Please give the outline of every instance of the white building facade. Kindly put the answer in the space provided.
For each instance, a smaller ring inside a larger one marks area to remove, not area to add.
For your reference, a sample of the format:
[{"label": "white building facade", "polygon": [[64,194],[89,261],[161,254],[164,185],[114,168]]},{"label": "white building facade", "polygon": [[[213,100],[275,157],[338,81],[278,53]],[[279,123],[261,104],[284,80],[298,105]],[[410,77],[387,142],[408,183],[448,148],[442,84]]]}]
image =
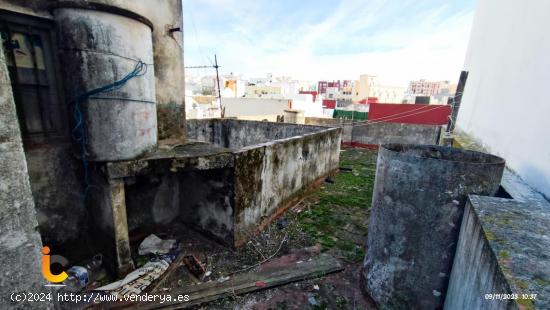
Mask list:
[{"label": "white building facade", "polygon": [[457,127],[482,143],[489,151],[505,158],[508,166],[512,169],[528,183],[546,196],[550,198],[550,97],[544,93],[550,83],[550,37],[547,32],[550,27],[550,1],[542,0],[519,1],[515,0],[479,0],[464,66],[468,74],[457,122]]}]

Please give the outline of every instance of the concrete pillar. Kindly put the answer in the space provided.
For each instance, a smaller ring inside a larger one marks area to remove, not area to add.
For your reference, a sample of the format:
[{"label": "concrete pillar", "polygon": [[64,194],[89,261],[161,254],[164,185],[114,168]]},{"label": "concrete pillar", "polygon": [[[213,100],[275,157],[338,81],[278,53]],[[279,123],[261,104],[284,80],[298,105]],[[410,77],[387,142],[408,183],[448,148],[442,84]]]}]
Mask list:
[{"label": "concrete pillar", "polygon": [[494,195],[499,188],[504,166],[504,160],[493,155],[438,146],[422,145],[385,144],[380,147],[378,158],[376,175],[363,275],[364,289],[381,308],[410,309],[442,309],[454,256],[462,217],[468,194]]},{"label": "concrete pillar", "polygon": [[115,247],[116,258],[117,262],[117,270],[119,274],[126,274],[134,269],[134,265],[131,256],[128,229],[126,208],[124,183],[123,179],[109,179],[111,205],[112,211]]},{"label": "concrete pillar", "polygon": [[2,307],[23,309],[31,307],[43,309],[52,307],[52,303],[12,303],[11,298],[12,293],[44,292],[46,281],[42,278],[41,267],[41,252],[42,243],[37,228],[38,224],[31,191],[26,163],[11,85],[2,44],[0,44],[0,153],[2,158],[0,162],[0,259],[1,263],[0,276],[0,292]]}]

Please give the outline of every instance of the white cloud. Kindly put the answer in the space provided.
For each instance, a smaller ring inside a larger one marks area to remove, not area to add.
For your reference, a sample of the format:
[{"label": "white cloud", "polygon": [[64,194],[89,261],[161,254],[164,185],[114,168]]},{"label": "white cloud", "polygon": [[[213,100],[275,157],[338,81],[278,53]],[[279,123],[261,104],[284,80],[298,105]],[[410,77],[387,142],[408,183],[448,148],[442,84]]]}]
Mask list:
[{"label": "white cloud", "polygon": [[[367,73],[377,75],[382,82],[405,85],[412,79],[457,80],[464,61],[473,16],[473,12],[462,12],[446,18],[443,13],[445,7],[437,7],[422,13],[422,16],[410,16],[410,20],[399,23],[390,23],[387,29],[376,26],[390,17],[383,9],[391,2],[380,0],[366,3],[362,1],[343,1],[325,18],[315,23],[308,21],[308,16],[304,15],[302,24],[284,24],[285,20],[296,20],[296,15],[279,18],[281,22],[272,26],[272,20],[263,20],[261,14],[253,14],[262,8],[250,2],[245,9],[226,11],[239,22],[233,24],[232,29],[224,34],[208,32],[201,36],[201,41],[208,53],[218,53],[223,72],[240,72],[252,76],[263,76],[268,72],[278,75],[289,75],[297,78],[310,80],[329,79],[356,79],[361,74]],[[230,0],[209,0],[222,5],[221,11],[239,4]],[[195,54],[186,61],[201,61]],[[368,47],[361,47],[365,39]],[[303,14],[301,11],[288,14]],[[330,53],[323,52],[328,48]],[[399,3],[403,5],[411,1]]]}]

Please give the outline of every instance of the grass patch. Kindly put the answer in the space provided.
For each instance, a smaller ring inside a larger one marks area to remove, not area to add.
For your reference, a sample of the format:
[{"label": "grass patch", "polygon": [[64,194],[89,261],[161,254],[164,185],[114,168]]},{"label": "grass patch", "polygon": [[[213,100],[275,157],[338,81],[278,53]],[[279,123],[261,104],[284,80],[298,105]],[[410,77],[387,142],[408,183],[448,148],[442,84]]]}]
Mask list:
[{"label": "grass patch", "polygon": [[355,262],[362,261],[364,254],[363,247],[367,232],[367,218],[371,203],[375,176],[377,152],[372,150],[360,149],[348,149],[340,152],[340,167],[351,168],[351,171],[342,171],[333,178],[334,183],[324,183],[308,200],[311,204],[310,208],[302,212],[298,217],[300,228],[313,238],[317,243],[321,244],[324,250],[332,250],[340,252],[341,256],[350,261]]}]

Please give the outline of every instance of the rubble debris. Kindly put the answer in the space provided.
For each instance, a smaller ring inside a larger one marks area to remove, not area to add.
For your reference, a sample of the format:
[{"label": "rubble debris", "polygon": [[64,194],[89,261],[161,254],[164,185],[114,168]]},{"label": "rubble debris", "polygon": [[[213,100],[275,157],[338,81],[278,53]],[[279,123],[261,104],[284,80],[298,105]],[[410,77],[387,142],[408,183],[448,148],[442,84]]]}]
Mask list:
[{"label": "rubble debris", "polygon": [[86,262],[81,265],[76,265],[71,267],[66,271],[70,276],[62,283],[71,291],[79,292],[85,288],[91,283],[97,279],[103,262],[103,258],[101,254],[96,254],[92,259]]},{"label": "rubble debris", "polygon": [[172,239],[164,240],[160,238],[153,234],[151,234],[143,240],[139,246],[138,251],[138,255],[157,254],[165,254],[169,252],[174,246],[176,244],[176,240]]},{"label": "rubble debris", "polygon": [[312,296],[308,298],[308,300],[309,304],[313,306],[317,306],[318,304],[317,299],[316,301],[315,297]]},{"label": "rubble debris", "polygon": [[[146,291],[149,292],[156,292],[160,287],[164,286],[167,280],[175,271],[179,266],[183,265],[183,259],[184,255],[180,253],[166,270],[153,284],[148,287]],[[180,252],[181,248],[176,251]]]},{"label": "rubble debris", "polygon": [[186,266],[191,274],[195,276],[196,278],[200,278],[203,274],[205,274],[206,270],[204,266],[200,261],[195,255],[186,255],[183,257],[183,261]]},{"label": "rubble debris", "polygon": [[162,275],[168,268],[177,256],[177,252],[167,254],[155,257],[143,266],[130,273],[123,279],[95,289],[97,291],[107,291],[111,294],[117,296],[121,295],[124,296],[139,294],[148,287],[151,283]]},{"label": "rubble debris", "polygon": [[277,220],[276,224],[278,229],[283,229],[287,227],[288,226],[288,222],[287,218],[283,217],[282,217],[278,219]]},{"label": "rubble debris", "polygon": [[222,283],[227,281],[231,278],[228,276],[223,276],[219,278],[218,278],[217,282],[220,283]]},{"label": "rubble debris", "polygon": [[[270,288],[294,282],[320,277],[332,273],[342,271],[344,268],[339,260],[328,255],[322,254],[315,257],[309,262],[305,262],[299,265],[294,262],[286,264],[282,269],[279,264],[275,264],[272,268],[265,268],[260,271],[242,273],[232,277],[230,282],[228,277],[222,277],[224,280],[221,284],[219,280],[175,288],[170,291],[170,295],[186,294],[191,298],[187,301],[182,303],[175,300],[163,303],[163,307],[182,309],[230,296],[241,295],[247,293]],[[158,308],[158,303],[152,302],[142,302],[139,309],[154,309]],[[133,306],[128,303],[128,307]]]}]

